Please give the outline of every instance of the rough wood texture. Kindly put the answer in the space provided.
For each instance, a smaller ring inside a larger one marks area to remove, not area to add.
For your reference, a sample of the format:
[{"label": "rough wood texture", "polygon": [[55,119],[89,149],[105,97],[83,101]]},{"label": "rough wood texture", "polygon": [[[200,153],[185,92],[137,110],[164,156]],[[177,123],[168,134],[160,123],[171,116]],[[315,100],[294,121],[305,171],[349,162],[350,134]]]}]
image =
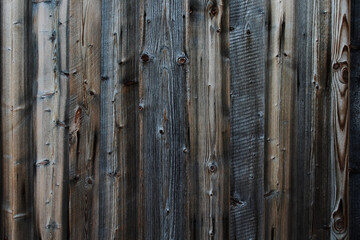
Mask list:
[{"label": "rough wood texture", "polygon": [[360,230],[358,226],[360,226],[360,197],[359,193],[360,189],[360,123],[360,72],[360,1],[352,0],[351,4],[351,17],[352,21],[351,28],[351,79],[350,91],[351,95],[350,122],[350,170],[350,201],[349,205],[350,209],[349,219],[350,227],[350,239],[360,239]]},{"label": "rough wood texture", "polygon": [[236,0],[238,1],[230,1],[230,50],[231,72],[231,165],[231,239],[263,239],[264,217],[263,213],[264,209],[263,175],[264,167],[264,125],[265,103],[265,64],[266,48],[263,47],[266,43],[265,25],[266,15],[266,6],[265,1],[261,0],[252,1]]},{"label": "rough wood texture", "polygon": [[[67,2],[63,1],[60,5],[53,2],[39,2],[33,1],[32,5],[33,25],[33,46],[35,50],[33,54],[34,64],[34,71],[33,76],[35,81],[36,97],[34,112],[34,136],[35,148],[34,179],[35,187],[34,191],[35,197],[35,210],[36,230],[37,238],[44,239],[66,239],[68,231],[68,188],[67,184],[68,164],[68,155],[67,102],[68,96],[67,57],[67,46],[66,42],[67,34]],[[59,207],[62,211],[58,211]]]},{"label": "rough wood texture", "polygon": [[28,235],[29,239],[33,239],[34,228],[33,215],[33,187],[32,182],[33,176],[32,172],[33,168],[32,161],[32,132],[31,128],[32,118],[32,89],[31,68],[28,64],[31,62],[30,49],[31,46],[28,41],[30,34],[31,18],[31,9],[29,1],[17,0],[12,1],[1,1],[0,5],[1,13],[1,107],[1,198],[1,226],[0,235],[2,239],[21,239],[23,235]]},{"label": "rough wood texture", "polygon": [[69,182],[70,186],[69,193],[69,222],[70,239],[98,239],[99,213],[99,154],[100,132],[100,80],[101,40],[101,2],[96,0],[85,0],[83,1],[71,1],[69,6],[70,16],[69,47],[70,51],[69,68],[70,99],[69,108]]},{"label": "rough wood texture", "polygon": [[229,30],[229,2],[224,0],[212,1],[190,0],[189,4],[189,18],[187,24],[187,51],[189,58],[189,72],[187,76],[188,92],[188,112],[190,139],[188,169],[189,202],[190,232],[189,239],[229,239],[229,210],[230,198],[229,170],[230,164],[229,157],[230,123],[229,119],[230,91]]},{"label": "rough wood texture", "polygon": [[[309,211],[305,216],[309,219],[308,224],[303,230],[309,229],[303,238],[324,239],[329,239],[330,229],[330,199],[331,191],[329,183],[330,182],[331,164],[330,158],[331,150],[330,134],[331,116],[331,94],[330,73],[329,68],[331,64],[331,1],[327,0],[318,0],[314,2],[312,25],[313,26],[311,43],[312,45],[312,61],[311,74],[307,84],[307,91],[312,97],[311,107],[306,111],[311,110],[311,128],[306,130],[311,132],[311,140],[310,161],[308,167],[303,174],[309,174],[310,182],[304,182],[303,192],[298,192],[303,196],[305,192],[309,192],[309,197],[303,207],[298,207],[297,211],[301,214],[306,206],[310,206]],[[306,147],[299,150],[299,154],[307,150]],[[310,96],[304,96],[305,100]],[[306,65],[304,60],[302,66]],[[306,136],[299,138],[308,138]],[[305,184],[309,184],[308,188]],[[299,122],[299,129],[301,128]]]},{"label": "rough wood texture", "polygon": [[265,162],[265,185],[264,189],[265,207],[265,239],[288,239],[291,233],[288,224],[289,224],[290,202],[291,167],[294,163],[295,139],[294,131],[296,126],[295,121],[295,106],[296,96],[298,67],[297,63],[296,32],[297,25],[296,24],[297,18],[295,8],[296,1],[291,0],[289,1],[270,1],[268,7],[268,45],[267,78],[268,78],[266,94],[267,103],[266,105]]},{"label": "rough wood texture", "polygon": [[101,151],[100,174],[100,239],[140,239],[141,234],[138,227],[138,203],[139,189],[138,185],[140,176],[138,158],[139,154],[138,139],[138,120],[139,104],[138,100],[139,50],[139,2],[128,0],[123,1],[111,0],[105,0],[101,3],[103,7],[102,30],[102,51],[101,112]]},{"label": "rough wood texture", "polygon": [[182,1],[171,1],[145,0],[140,2],[140,55],[138,60],[141,61],[139,71],[139,110],[140,150],[139,154],[140,164],[140,190],[141,195],[139,201],[139,239],[183,239],[187,238],[184,231],[185,221],[184,213],[186,212],[184,203],[186,199],[184,193],[186,184],[185,171],[185,161],[187,144],[186,113],[186,83],[184,67],[186,60],[184,41],[185,6]]},{"label": "rough wood texture", "polygon": [[[359,59],[358,2],[353,0],[353,41],[350,45],[350,0],[183,0],[30,0],[5,0],[0,3],[0,42],[1,130],[0,197],[1,201],[0,238],[11,240],[32,239],[311,239],[357,239],[360,214],[358,201],[359,161],[358,87]],[[353,52],[352,117],[350,132],[349,86],[350,47]],[[352,184],[350,214],[349,222],[349,180]],[[349,179],[349,155],[352,159],[352,171]]]},{"label": "rough wood texture", "polygon": [[350,61],[350,0],[332,0],[332,41],[331,54],[332,76],[331,80],[332,92],[332,127],[331,131],[332,141],[331,155],[332,171],[332,182],[331,223],[331,239],[348,239],[349,223],[348,186],[349,180],[348,176],[349,158],[349,137],[350,115],[349,73]]}]

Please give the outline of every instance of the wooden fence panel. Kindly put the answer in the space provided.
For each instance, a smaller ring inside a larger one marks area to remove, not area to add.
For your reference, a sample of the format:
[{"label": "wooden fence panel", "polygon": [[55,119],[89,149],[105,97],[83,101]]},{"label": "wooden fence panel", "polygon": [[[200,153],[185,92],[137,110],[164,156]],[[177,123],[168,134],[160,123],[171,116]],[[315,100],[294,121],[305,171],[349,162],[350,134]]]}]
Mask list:
[{"label": "wooden fence panel", "polygon": [[[350,0],[279,1],[275,0],[122,0],[13,0],[0,2],[1,35],[0,40],[1,131],[0,198],[1,202],[0,235],[3,239],[115,239],[357,239],[359,235],[358,175],[359,132],[358,119],[359,35],[357,1],[352,1],[352,45],[350,45]],[[352,69],[350,85],[350,49]],[[349,157],[352,176],[349,180]]]},{"label": "wooden fence panel", "polygon": [[231,215],[231,239],[263,239],[264,217],[264,140],[265,106],[265,90],[266,80],[265,76],[266,66],[265,62],[266,54],[266,24],[268,24],[266,11],[267,9],[265,1],[261,0],[253,1],[246,1],[238,0],[236,1],[230,1],[230,51],[231,73],[231,166],[231,207],[230,211]]},{"label": "wooden fence panel", "polygon": [[359,119],[360,117],[360,84],[360,1],[353,0],[351,7],[351,16],[352,20],[351,29],[351,72],[350,70],[351,78],[350,91],[351,95],[350,122],[350,182],[349,186],[350,192],[350,221],[349,219],[350,227],[350,239],[360,239],[360,232],[357,227],[360,226],[360,194],[359,196],[360,186],[359,182],[360,180],[360,123]]}]

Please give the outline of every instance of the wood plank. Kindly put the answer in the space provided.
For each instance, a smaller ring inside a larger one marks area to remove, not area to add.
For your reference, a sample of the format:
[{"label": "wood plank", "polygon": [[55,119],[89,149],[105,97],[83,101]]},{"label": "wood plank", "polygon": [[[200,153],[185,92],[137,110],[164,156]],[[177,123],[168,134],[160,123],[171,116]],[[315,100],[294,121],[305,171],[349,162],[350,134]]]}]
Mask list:
[{"label": "wood plank", "polygon": [[264,188],[265,192],[265,239],[288,239],[290,236],[289,220],[291,189],[291,167],[293,163],[293,156],[296,149],[294,137],[294,131],[296,127],[295,118],[297,82],[297,60],[296,35],[297,30],[296,7],[296,1],[292,0],[288,1],[281,1],[271,0],[268,6],[268,30],[267,81],[266,97],[267,101],[266,105],[265,162],[265,184]]},{"label": "wood plank", "polygon": [[327,0],[319,0],[314,2],[313,12],[312,49],[312,76],[308,83],[308,92],[312,95],[311,112],[311,161],[308,172],[310,177],[310,187],[309,191],[311,191],[308,205],[310,210],[308,223],[310,224],[303,230],[309,233],[309,238],[318,239],[329,239],[330,235],[330,229],[329,222],[331,209],[330,202],[331,189],[329,183],[331,180],[331,150],[330,134],[331,118],[331,108],[330,104],[331,98],[331,86],[329,80],[330,77],[329,70],[331,59],[331,1]]},{"label": "wood plank", "polygon": [[186,239],[185,222],[184,214],[186,211],[185,206],[186,196],[185,159],[187,154],[187,139],[186,116],[186,89],[185,66],[187,62],[187,54],[185,50],[185,1],[147,0],[140,3],[140,47],[139,90],[139,96],[140,164],[141,186],[139,190],[141,194],[139,204],[140,211],[139,216],[139,239]]},{"label": "wood plank", "polygon": [[0,73],[1,79],[1,168],[1,222],[0,235],[2,239],[20,239],[24,236],[29,236],[29,239],[33,239],[34,225],[33,218],[33,187],[32,182],[33,178],[32,135],[32,117],[31,113],[32,107],[32,89],[31,68],[30,64],[31,58],[29,53],[31,45],[29,39],[30,39],[31,9],[31,1],[16,0],[12,1],[1,1],[0,5],[1,27],[1,54],[0,52],[1,69]]},{"label": "wood plank", "polygon": [[93,0],[86,0],[82,1],[71,1],[69,7],[70,14],[69,47],[69,69],[70,99],[69,116],[70,120],[69,127],[70,140],[69,159],[69,179],[70,183],[69,222],[70,227],[69,234],[71,239],[98,239],[99,211],[99,160],[100,126],[100,89],[101,31],[101,1]]},{"label": "wood plank", "polygon": [[36,98],[34,112],[34,121],[35,156],[34,178],[35,184],[35,202],[36,238],[45,239],[67,239],[68,229],[68,186],[67,182],[68,164],[68,139],[67,114],[68,80],[67,47],[66,41],[67,35],[67,2],[65,1],[58,5],[50,2],[33,2],[32,7],[33,21],[33,46],[36,46],[32,55],[35,59],[35,64],[34,79],[36,82]]},{"label": "wood plank", "polygon": [[349,146],[350,150],[350,184],[349,189],[350,193],[349,206],[350,210],[349,214],[350,220],[349,219],[350,227],[350,239],[360,239],[360,230],[358,226],[360,226],[360,198],[359,194],[360,186],[359,181],[360,183],[360,120],[360,77],[360,2],[355,0],[351,1],[351,73],[350,96],[351,100],[350,117],[350,142]]},{"label": "wood plank", "polygon": [[349,163],[349,137],[350,115],[349,71],[350,63],[350,0],[332,0],[332,33],[331,56],[332,75],[331,79],[332,93],[332,99],[331,103],[332,109],[332,128],[331,132],[332,146],[331,150],[332,174],[332,179],[331,183],[332,189],[331,208],[332,206],[331,221],[331,239],[348,239],[349,219],[349,207],[348,203],[349,197],[348,187],[349,183],[348,173]]},{"label": "wood plank", "polygon": [[265,103],[265,71],[266,41],[265,21],[266,19],[266,3],[262,0],[250,1],[238,0],[230,2],[230,51],[231,73],[231,223],[231,239],[263,239],[264,218],[264,194],[263,190],[264,176],[264,125]]},{"label": "wood plank", "polygon": [[139,74],[139,2],[128,0],[119,1],[115,0],[102,1],[103,14],[102,23],[102,67],[101,98],[101,148],[100,177],[100,239],[139,239],[141,235],[141,229],[138,225],[139,177],[139,149],[138,142],[139,124],[138,120],[139,104],[138,98]]},{"label": "wood plank", "polygon": [[187,162],[189,202],[189,215],[188,226],[190,230],[187,239],[229,239],[230,177],[230,151],[229,147],[230,139],[230,74],[229,45],[229,0],[213,1],[190,0],[187,8],[189,12],[187,23],[186,47],[189,60],[189,70],[187,75],[188,97],[188,114],[190,141],[189,146],[190,157]]}]

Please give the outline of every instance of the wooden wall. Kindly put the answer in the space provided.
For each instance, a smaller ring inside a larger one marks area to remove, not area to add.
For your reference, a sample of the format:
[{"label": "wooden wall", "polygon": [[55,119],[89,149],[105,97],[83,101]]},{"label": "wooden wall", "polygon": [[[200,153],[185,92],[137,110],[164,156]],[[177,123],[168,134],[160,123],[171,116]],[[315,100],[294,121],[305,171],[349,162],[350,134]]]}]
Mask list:
[{"label": "wooden wall", "polygon": [[[359,170],[359,86],[360,58],[359,1],[346,0],[112,0],[11,0],[0,2],[1,33],[0,42],[1,139],[0,190],[1,207],[0,222],[0,237],[5,240],[36,239],[203,239],[359,239],[360,209],[358,193],[360,179]],[[350,49],[352,70],[350,75]]]}]

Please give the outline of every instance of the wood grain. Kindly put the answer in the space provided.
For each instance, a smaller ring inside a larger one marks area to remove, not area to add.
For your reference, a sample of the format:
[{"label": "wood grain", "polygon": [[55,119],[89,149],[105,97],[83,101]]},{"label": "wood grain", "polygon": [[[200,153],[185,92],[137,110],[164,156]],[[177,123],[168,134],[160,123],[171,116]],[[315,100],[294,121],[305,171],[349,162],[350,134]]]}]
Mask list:
[{"label": "wood grain", "polygon": [[188,182],[189,190],[189,219],[190,234],[187,239],[229,239],[229,218],[230,198],[229,169],[230,163],[229,158],[230,152],[229,148],[230,138],[230,87],[229,34],[229,1],[211,1],[189,0],[189,18],[187,24],[186,47],[190,64],[187,77],[188,95],[188,115],[190,138],[189,148],[190,156],[187,167],[189,176]]},{"label": "wood grain", "polygon": [[265,26],[266,14],[266,2],[262,0],[252,1],[238,0],[236,1],[230,1],[230,52],[231,74],[231,165],[231,197],[230,201],[231,217],[231,239],[263,239],[264,217],[264,187],[264,125],[265,103],[265,78],[266,36]]},{"label": "wood grain", "polygon": [[350,0],[334,0],[332,3],[332,36],[331,53],[332,75],[331,81],[332,91],[332,99],[331,103],[332,109],[332,132],[331,130],[332,142],[331,156],[332,164],[332,200],[331,205],[332,209],[331,220],[331,239],[348,239],[349,217],[348,211],[349,207],[348,202],[348,189],[349,179],[348,175],[349,159],[349,146],[350,100],[349,87],[350,49]]},{"label": "wood grain", "polygon": [[349,154],[350,177],[349,186],[350,195],[349,200],[349,239],[360,239],[360,229],[357,227],[360,226],[360,198],[359,194],[360,186],[359,182],[360,180],[360,123],[360,83],[360,17],[360,1],[352,0],[351,4],[351,78],[350,91],[351,97],[350,112],[350,131]]},{"label": "wood grain", "polygon": [[266,105],[265,162],[265,184],[264,188],[265,206],[265,239],[288,239],[290,233],[288,225],[289,221],[291,189],[291,167],[293,163],[292,158],[295,148],[295,142],[294,137],[296,92],[297,82],[297,72],[296,21],[295,1],[270,1],[268,7],[268,45],[267,76],[268,80],[266,90],[266,97],[267,101]]},{"label": "wood grain", "polygon": [[102,23],[102,59],[101,102],[101,144],[100,181],[100,230],[99,239],[140,239],[141,233],[138,224],[139,180],[140,176],[139,169],[139,149],[138,142],[139,124],[138,120],[139,104],[138,97],[139,79],[139,3],[130,0],[120,1],[102,1],[103,14]]},{"label": "wood grain", "polygon": [[32,135],[32,93],[31,64],[31,59],[29,55],[31,44],[29,45],[31,20],[31,1],[15,0],[13,1],[3,1],[0,3],[1,25],[1,70],[0,74],[1,78],[1,190],[1,222],[0,235],[2,239],[21,239],[22,236],[29,235],[29,239],[33,239],[34,228],[33,213],[33,187],[32,182],[33,178]]},{"label": "wood grain", "polygon": [[185,158],[187,154],[184,148],[188,148],[187,144],[186,113],[186,83],[184,66],[188,63],[184,43],[185,4],[181,1],[151,0],[140,1],[140,54],[139,59],[140,63],[139,72],[139,111],[140,177],[139,226],[139,239],[185,239],[187,234],[184,230],[185,222],[184,214],[186,197],[184,193],[186,185],[185,170]]},{"label": "wood grain", "polygon": [[[66,33],[67,31],[67,2],[65,1],[58,5],[53,2],[32,2],[33,26],[33,45],[36,46],[32,56],[34,57],[36,67],[33,75],[36,82],[36,97],[34,113],[34,128],[35,152],[34,175],[35,189],[34,193],[36,197],[35,202],[36,238],[44,239],[66,239],[68,232],[68,194],[67,178],[68,168],[68,135],[67,120],[68,76]],[[61,211],[57,211],[60,207]]]},{"label": "wood grain", "polygon": [[100,134],[100,83],[101,79],[100,75],[101,45],[101,2],[96,0],[85,0],[83,1],[71,1],[69,7],[70,15],[69,22],[70,26],[69,35],[69,82],[70,86],[69,101],[69,180],[70,184],[69,195],[69,234],[71,239],[98,239],[99,213],[99,156]]}]

